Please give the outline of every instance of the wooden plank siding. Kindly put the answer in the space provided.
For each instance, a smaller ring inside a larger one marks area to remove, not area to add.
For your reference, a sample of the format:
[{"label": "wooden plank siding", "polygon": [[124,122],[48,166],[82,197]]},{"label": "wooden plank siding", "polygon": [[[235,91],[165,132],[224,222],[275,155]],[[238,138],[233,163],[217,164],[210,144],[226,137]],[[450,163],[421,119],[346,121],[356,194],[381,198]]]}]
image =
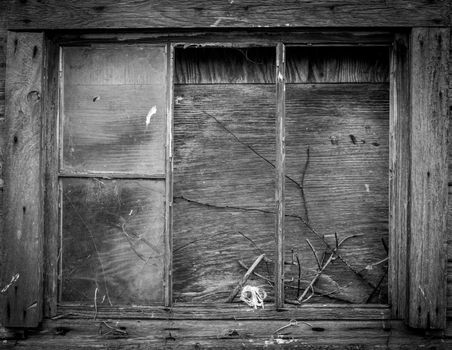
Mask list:
[{"label": "wooden plank siding", "polygon": [[1,268],[1,285],[6,286],[1,300],[2,319],[5,325],[12,327],[24,326],[33,327],[37,326],[41,319],[43,304],[43,232],[44,228],[43,215],[44,204],[42,200],[44,191],[44,174],[42,170],[43,162],[41,151],[42,143],[43,96],[47,94],[43,80],[43,68],[45,60],[45,42],[43,33],[10,34],[8,38],[6,54],[8,69],[5,86],[8,93],[8,102],[6,106],[7,121],[5,154],[7,160],[4,177],[7,184],[4,199],[6,205],[4,225],[2,232],[2,249],[9,254],[3,256]]},{"label": "wooden plank siding", "polygon": [[448,106],[447,107],[448,93],[447,77],[449,33],[448,29],[416,29],[412,30],[410,63],[411,67],[411,149],[411,182],[409,210],[410,214],[410,236],[408,242],[408,325],[417,328],[446,328],[446,263],[447,233],[446,229],[447,209],[447,170]]},{"label": "wooden plank siding", "polygon": [[432,1],[420,0],[393,0],[388,2],[355,0],[349,1],[325,0],[312,2],[307,0],[286,0],[282,1],[266,0],[231,1],[215,0],[211,1],[199,0],[195,1],[183,0],[158,0],[150,2],[137,0],[103,0],[94,4],[89,0],[50,0],[46,1],[34,0],[23,1],[9,0],[7,26],[11,29],[53,29],[138,28],[217,28],[225,27],[236,28],[283,27],[399,27],[422,26],[446,26],[450,24],[449,11],[449,4],[447,0]]}]

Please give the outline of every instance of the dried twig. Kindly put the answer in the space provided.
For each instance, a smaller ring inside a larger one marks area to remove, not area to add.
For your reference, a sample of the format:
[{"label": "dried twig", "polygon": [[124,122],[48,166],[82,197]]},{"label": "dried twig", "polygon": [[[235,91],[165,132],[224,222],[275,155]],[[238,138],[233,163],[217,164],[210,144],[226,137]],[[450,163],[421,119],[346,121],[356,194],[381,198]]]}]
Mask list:
[{"label": "dried twig", "polygon": [[[346,237],[339,242],[338,241],[337,234],[335,233],[336,246],[331,252],[328,259],[322,266],[318,271],[308,286],[297,300],[300,302],[304,302],[310,299],[313,294],[311,294],[306,300],[305,298],[310,289],[313,293],[313,287],[324,271],[332,261],[338,258],[337,252],[344,242],[345,242],[349,239],[356,237],[361,236],[360,234],[356,235],[351,235]],[[314,248],[308,243],[312,249],[317,262],[318,262],[317,254]]]},{"label": "dried twig", "polygon": [[96,320],[98,312],[97,301],[97,294],[99,289],[98,288],[97,286],[94,293],[94,307],[95,309],[94,320]]},{"label": "dried twig", "polygon": [[[313,289],[315,293],[317,295],[337,300],[348,302],[347,298],[346,300],[340,297],[334,296],[332,295],[338,292],[336,291],[327,292],[317,289],[317,292]],[[270,279],[265,276],[260,274],[255,271],[253,271],[253,275],[267,282],[269,285],[274,286],[274,281]],[[285,283],[284,282],[284,286],[287,288],[300,290],[301,289],[297,286],[293,286],[289,284]],[[299,305],[301,303],[296,300],[289,300],[285,300],[286,303]],[[240,260],[238,262],[240,266],[246,270],[250,268]],[[299,279],[298,278],[298,283],[304,282],[309,283],[309,281],[303,280]],[[301,274],[300,272],[300,276],[301,278]]]},{"label": "dried twig", "polygon": [[[102,335],[107,335],[111,333],[116,334],[114,333],[119,333],[119,334],[124,336],[128,335],[128,331],[122,328],[109,325],[107,322],[103,321],[102,321],[99,327],[99,333]],[[102,329],[101,326],[103,325],[109,329],[111,331],[105,332],[107,333],[102,333]]]},{"label": "dried twig", "polygon": [[[262,279],[266,281],[271,285],[273,286],[274,284],[274,282],[270,279],[266,277],[265,276],[260,274],[255,271],[253,271],[253,275]],[[250,268],[243,262],[244,261],[238,260],[239,265],[246,270],[247,270]]]},{"label": "dried twig", "polygon": [[299,254],[296,254],[296,258],[298,267],[298,273],[297,290],[297,298],[298,298],[300,294],[301,284],[301,268],[300,261],[298,255]]},{"label": "dried twig", "polygon": [[372,298],[379,289],[387,274],[387,269],[383,274],[376,286],[369,295],[366,301],[366,304],[370,302]]},{"label": "dried twig", "polygon": [[334,257],[334,253],[331,253],[328,259],[321,269],[319,270],[311,281],[307,288],[306,288],[302,294],[297,300],[300,302],[302,302],[308,292],[313,286],[317,281],[320,276],[329,264],[333,259]]},{"label": "dried twig", "polygon": [[[175,196],[173,200],[182,200],[198,205],[220,210],[237,210],[247,212],[258,212],[268,214],[276,215],[276,213],[272,211],[263,209],[253,208],[247,208],[236,206],[223,206],[215,205],[208,203],[202,202],[187,198],[183,196]],[[313,233],[318,237],[319,237],[327,249],[331,251],[334,249],[330,245],[325,239],[324,235],[321,234],[317,231],[302,217],[298,215],[292,214],[285,214],[286,217],[294,218],[299,220]],[[353,268],[340,254],[336,254],[339,259],[355,274],[364,282],[372,288],[376,287],[370,282],[358,271]],[[355,236],[361,236],[360,234]]]},{"label": "dried twig", "polygon": [[265,256],[265,254],[261,254],[254,262],[252,265],[244,275],[238,284],[234,289],[229,296],[226,301],[227,303],[231,303],[234,299],[235,297],[246,282],[255,269],[263,259]]},{"label": "dried twig", "polygon": [[383,259],[368,265],[359,272],[361,272],[367,270],[372,270],[374,267],[384,263],[388,261],[389,259],[389,257],[387,257]]},{"label": "dried twig", "polygon": [[1,289],[0,293],[2,294],[6,293],[9,288],[16,283],[20,276],[20,275],[21,274],[17,273],[12,276],[10,281],[6,286]]},{"label": "dried twig", "polygon": [[279,328],[275,331],[273,333],[274,336],[285,329],[292,327],[299,327],[300,325],[300,323],[308,326],[314,331],[321,331],[325,330],[321,327],[315,327],[311,324],[307,322],[293,319],[289,321],[289,323]]},{"label": "dried twig", "polygon": [[304,189],[304,183],[306,174],[308,169],[310,158],[310,149],[308,145],[306,152],[307,156],[304,168],[302,172],[301,181],[301,186],[299,187],[301,194],[304,206],[305,212],[305,216],[306,220],[309,224],[310,220],[309,219],[309,214]]},{"label": "dried twig", "polygon": [[322,266],[319,260],[316,252],[313,246],[309,240],[310,239],[306,239],[306,241],[308,244],[308,245],[313,253],[314,256],[319,270]]}]

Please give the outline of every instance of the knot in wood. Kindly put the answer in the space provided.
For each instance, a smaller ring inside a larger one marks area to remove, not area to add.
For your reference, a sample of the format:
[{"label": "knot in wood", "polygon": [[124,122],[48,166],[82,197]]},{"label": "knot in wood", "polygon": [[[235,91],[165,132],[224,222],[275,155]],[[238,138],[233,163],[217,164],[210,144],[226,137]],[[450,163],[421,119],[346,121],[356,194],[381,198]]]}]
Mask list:
[{"label": "knot in wood", "polygon": [[27,101],[30,102],[36,102],[40,100],[40,93],[38,91],[34,90],[32,91],[30,91],[27,95]]}]

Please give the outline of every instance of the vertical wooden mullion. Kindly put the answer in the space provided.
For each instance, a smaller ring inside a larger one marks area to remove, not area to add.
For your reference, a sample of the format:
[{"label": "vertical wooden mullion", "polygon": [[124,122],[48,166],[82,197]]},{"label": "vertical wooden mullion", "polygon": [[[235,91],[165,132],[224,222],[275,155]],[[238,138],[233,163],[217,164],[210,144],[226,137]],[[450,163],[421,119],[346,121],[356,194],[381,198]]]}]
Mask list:
[{"label": "vertical wooden mullion", "polygon": [[396,34],[392,49],[390,65],[390,128],[389,157],[390,161],[389,168],[389,206],[390,210],[389,225],[389,284],[388,289],[393,319],[405,319],[407,298],[407,247],[409,227],[409,215],[408,211],[409,203],[410,155],[410,114],[409,65],[409,34]]},{"label": "vertical wooden mullion", "polygon": [[47,95],[43,96],[44,109],[43,126],[43,146],[45,161],[45,187],[44,210],[44,229],[45,233],[44,254],[44,315],[48,317],[55,316],[57,312],[59,263],[60,253],[59,216],[59,209],[58,158],[58,141],[59,85],[59,49],[57,45],[50,40],[46,40],[45,78]]},{"label": "vertical wooden mullion", "polygon": [[408,325],[417,328],[446,328],[446,262],[447,230],[446,226],[448,187],[447,142],[448,132],[448,88],[449,28],[413,28],[411,36],[410,64],[411,120],[411,172],[410,195],[410,234],[408,244]]},{"label": "vertical wooden mullion", "polygon": [[167,88],[166,92],[167,106],[167,111],[166,116],[167,120],[166,135],[166,181],[165,216],[165,264],[164,268],[165,274],[165,306],[172,306],[172,226],[173,192],[173,86],[174,58],[174,48],[172,44],[168,43],[166,47],[167,57]]},{"label": "vertical wooden mullion", "polygon": [[275,193],[276,211],[276,230],[275,235],[277,251],[277,260],[275,268],[275,304],[276,308],[282,308],[284,305],[284,230],[285,208],[285,47],[283,43],[278,43],[276,49],[276,140],[276,189]]}]

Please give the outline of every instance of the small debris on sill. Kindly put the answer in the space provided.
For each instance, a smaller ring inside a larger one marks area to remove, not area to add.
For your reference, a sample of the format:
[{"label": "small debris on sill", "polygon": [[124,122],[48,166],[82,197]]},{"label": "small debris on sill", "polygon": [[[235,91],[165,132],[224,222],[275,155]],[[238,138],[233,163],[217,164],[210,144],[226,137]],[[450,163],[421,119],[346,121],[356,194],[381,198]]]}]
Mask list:
[{"label": "small debris on sill", "polygon": [[263,289],[259,287],[249,285],[245,285],[247,286],[244,286],[241,292],[240,300],[244,302],[251,307],[255,309],[259,308],[257,307],[262,307],[263,310],[264,308],[264,300],[266,299],[267,295],[267,294],[264,289]]}]

